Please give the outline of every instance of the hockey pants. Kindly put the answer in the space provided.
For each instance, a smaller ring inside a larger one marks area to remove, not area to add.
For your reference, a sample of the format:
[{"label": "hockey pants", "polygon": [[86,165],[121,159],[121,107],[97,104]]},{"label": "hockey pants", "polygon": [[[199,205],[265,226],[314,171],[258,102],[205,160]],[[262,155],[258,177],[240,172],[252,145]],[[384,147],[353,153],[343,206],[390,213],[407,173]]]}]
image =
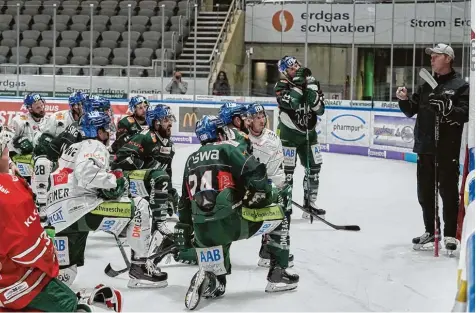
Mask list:
[{"label": "hockey pants", "polygon": [[80,266],[84,265],[84,254],[88,235],[90,231],[104,231],[119,235],[124,228],[127,227],[127,239],[136,257],[147,257],[149,250],[151,238],[151,217],[149,205],[147,201],[141,197],[137,197],[128,202],[110,201],[106,201],[101,204],[94,210],[88,213],[76,222],[56,235],[55,242],[59,256],[60,268],[65,268],[73,265]]},{"label": "hockey pants", "polygon": [[[197,253],[197,258],[200,266],[205,266],[207,271],[211,271],[209,265],[215,269],[219,269],[222,271],[214,271],[216,275],[231,274],[230,249],[232,242],[262,235],[268,232],[269,240],[267,243],[271,257],[271,261],[284,268],[288,268],[289,248],[289,221],[288,216],[285,216],[279,205],[260,209],[251,209],[243,208],[241,215],[238,211],[223,219],[202,223],[194,223],[194,227],[195,245]],[[274,211],[266,221],[260,220],[260,210],[270,210]]]},{"label": "hockey pants", "polygon": [[[458,211],[459,209],[459,193],[458,189],[459,175],[459,161],[457,158],[445,157],[440,157],[438,161],[439,193],[442,199],[443,205],[444,236],[456,237]],[[417,187],[418,199],[423,211],[423,218],[426,232],[434,235],[435,229],[434,225],[435,213],[435,169],[434,156],[426,154],[419,154],[417,164]],[[440,219],[438,218],[437,223],[440,230]]]},{"label": "hockey pants", "polygon": [[152,213],[154,226],[158,228],[163,235],[172,234],[172,231],[167,228],[166,223],[166,219],[168,206],[168,202],[172,196],[169,192],[172,188],[171,180],[169,176],[165,171],[157,169],[148,169],[146,170],[137,170],[125,172],[125,176],[129,179],[129,189],[131,197],[142,197],[148,199]]},{"label": "hockey pants", "polygon": [[[322,159],[318,142],[317,131],[309,131],[309,143],[306,139],[306,135],[290,129],[281,123],[278,126],[278,134],[282,142],[284,158],[284,169],[286,177],[286,182],[292,186],[293,184],[293,176],[298,155],[301,163],[301,164],[305,169],[305,175],[303,180],[304,194],[305,199],[314,202],[317,198],[319,183],[319,174],[321,169]],[[292,201],[289,201],[289,206],[292,206]],[[309,194],[311,198],[307,198]]]},{"label": "hockey pants", "polygon": [[77,307],[78,299],[75,293],[66,285],[59,280],[54,277],[41,291],[28,305],[24,310],[35,310],[45,312],[76,312]]}]

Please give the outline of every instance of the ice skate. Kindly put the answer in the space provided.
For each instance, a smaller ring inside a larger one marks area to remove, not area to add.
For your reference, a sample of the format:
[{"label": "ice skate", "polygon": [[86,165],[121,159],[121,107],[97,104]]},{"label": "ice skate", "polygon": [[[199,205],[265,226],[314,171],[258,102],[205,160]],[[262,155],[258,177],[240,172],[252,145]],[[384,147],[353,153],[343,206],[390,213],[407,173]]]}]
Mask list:
[{"label": "ice skate", "polygon": [[194,310],[198,305],[209,283],[209,279],[208,276],[203,268],[199,268],[198,272],[194,275],[192,279],[188,290],[185,297],[185,304],[186,308],[190,310]]},{"label": "ice skate", "polygon": [[190,310],[194,310],[198,305],[202,297],[206,299],[213,299],[221,296],[225,293],[226,287],[226,276],[224,275],[217,276],[211,272],[207,272],[200,268],[199,270],[193,277],[185,298],[185,306]]},{"label": "ice skate", "polygon": [[444,243],[448,256],[452,257],[454,256],[454,252],[458,249],[460,242],[456,238],[452,237],[444,237]]},{"label": "ice skate", "polygon": [[[268,250],[265,245],[262,244],[259,253],[259,257],[258,266],[268,268],[270,267],[271,257],[271,256]],[[288,267],[293,267],[294,265],[293,260],[294,262],[294,258],[293,254],[289,254],[289,260]]]},{"label": "ice skate", "polygon": [[287,291],[296,289],[299,281],[299,275],[295,274],[290,274],[284,269],[278,266],[272,265],[268,273],[267,279],[268,283],[265,290],[267,292],[276,292]]},{"label": "ice skate", "polygon": [[148,260],[145,262],[135,261],[133,260],[129,271],[129,275],[130,279],[128,283],[128,288],[162,288],[167,286],[168,284],[167,280],[168,276],[166,272],[161,272],[160,268],[153,264],[152,260]]},{"label": "ice skate", "polygon": [[[434,242],[435,238],[433,234],[427,232],[422,235],[423,236],[413,238],[412,241],[413,245],[413,249],[419,251],[430,251],[434,249]],[[439,241],[439,246],[441,249],[441,244]],[[441,238],[438,240],[441,241]]]},{"label": "ice skate", "polygon": [[[307,209],[308,208],[313,214],[325,219],[325,217],[326,211],[316,206],[315,203],[311,202],[310,202],[308,207],[304,207]],[[307,212],[303,211],[302,216],[303,219],[310,219],[310,214]],[[306,204],[307,203],[305,199],[304,204]]]}]

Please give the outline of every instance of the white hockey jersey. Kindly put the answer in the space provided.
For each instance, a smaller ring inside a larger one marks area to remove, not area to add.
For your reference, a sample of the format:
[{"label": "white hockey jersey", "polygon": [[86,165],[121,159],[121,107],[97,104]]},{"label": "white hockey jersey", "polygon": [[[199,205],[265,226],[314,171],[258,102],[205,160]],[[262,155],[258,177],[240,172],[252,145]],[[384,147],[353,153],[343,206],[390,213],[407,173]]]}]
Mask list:
[{"label": "white hockey jersey", "polygon": [[255,136],[250,133],[248,136],[252,143],[253,147],[253,155],[262,163],[266,164],[268,178],[279,188],[282,188],[285,182],[284,163],[283,165],[284,159],[283,150],[281,141],[277,135],[272,131],[265,128],[260,136]]},{"label": "white hockey jersey", "polygon": [[109,173],[109,165],[110,155],[103,143],[97,140],[88,139],[79,143],[73,144],[65,150],[59,160],[58,168],[50,175],[50,180],[51,184],[48,192],[46,209],[48,220],[55,228],[56,232],[60,232],[78,220],[83,216],[93,210],[105,200],[98,197],[99,189],[109,189],[116,188],[116,178],[113,173]]},{"label": "white hockey jersey", "polygon": [[13,138],[8,147],[10,151],[14,151],[20,154],[20,151],[13,147],[13,141],[21,137],[27,137],[32,143],[34,147],[43,130],[48,119],[47,115],[38,122],[35,121],[30,113],[23,113],[15,116],[10,122],[9,126],[14,132]]},{"label": "white hockey jersey", "polygon": [[43,126],[42,132],[50,135],[56,137],[66,129],[70,125],[74,122],[73,114],[72,114],[71,110],[65,110],[56,112],[50,116],[46,122],[44,128]]}]

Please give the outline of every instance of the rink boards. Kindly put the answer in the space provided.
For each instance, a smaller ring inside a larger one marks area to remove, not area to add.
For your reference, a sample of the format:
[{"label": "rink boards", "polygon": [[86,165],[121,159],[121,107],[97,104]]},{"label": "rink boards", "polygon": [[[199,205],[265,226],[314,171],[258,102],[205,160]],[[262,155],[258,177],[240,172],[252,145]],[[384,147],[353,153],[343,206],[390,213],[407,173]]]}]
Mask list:
[{"label": "rink boards", "polygon": [[[326,102],[326,110],[323,116],[320,116],[316,129],[319,139],[321,150],[325,152],[351,154],[389,159],[404,160],[416,163],[416,156],[412,151],[414,142],[413,135],[415,118],[408,118],[403,115],[398,108],[398,104],[393,102],[331,100]],[[247,104],[257,101],[263,104],[266,108],[268,115],[268,128],[276,130],[278,118],[278,111],[275,98],[196,96],[194,101],[193,96],[179,95],[164,95],[165,99],[161,100],[151,100],[151,103],[165,103],[171,106],[172,110],[177,118],[177,123],[173,128],[172,135],[175,143],[197,144],[198,140],[194,134],[195,122],[204,115],[211,114],[216,115],[221,104],[227,101],[234,101]],[[15,115],[26,111],[22,106],[22,98],[8,97],[0,97],[0,122],[7,124]],[[47,114],[68,109],[67,98],[45,98]],[[111,100],[115,122],[127,114],[127,100]]]}]

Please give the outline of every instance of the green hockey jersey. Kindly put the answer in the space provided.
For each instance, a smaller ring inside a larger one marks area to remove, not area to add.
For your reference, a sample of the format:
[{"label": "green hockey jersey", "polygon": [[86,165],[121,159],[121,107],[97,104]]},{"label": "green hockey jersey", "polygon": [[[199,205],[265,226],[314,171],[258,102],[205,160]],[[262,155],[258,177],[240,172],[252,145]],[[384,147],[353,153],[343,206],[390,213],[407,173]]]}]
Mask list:
[{"label": "green hockey jersey", "polygon": [[120,168],[126,171],[141,169],[164,169],[171,178],[172,176],[172,160],[175,153],[174,143],[169,139],[163,138],[154,131],[149,130],[145,130],[135,135],[117,151],[116,155],[111,168]]},{"label": "green hockey jersey", "polygon": [[255,157],[239,148],[240,142],[229,141],[210,143],[202,146],[189,156],[185,164],[182,189],[182,194],[179,204],[179,216],[180,222],[189,224],[206,222],[225,218],[237,210],[241,210],[242,204],[251,208],[255,207],[259,208],[271,204],[273,199],[273,191],[271,186],[268,182],[265,165],[257,161]]},{"label": "green hockey jersey", "polygon": [[324,104],[320,102],[312,103],[307,103],[306,98],[306,93],[317,92],[317,82],[313,76],[307,76],[307,85],[303,88],[295,85],[290,81],[286,79],[282,79],[277,82],[275,86],[275,93],[278,104],[279,112],[279,121],[288,128],[295,131],[298,134],[305,134],[307,130],[315,129],[317,122],[317,116],[324,115]]}]

